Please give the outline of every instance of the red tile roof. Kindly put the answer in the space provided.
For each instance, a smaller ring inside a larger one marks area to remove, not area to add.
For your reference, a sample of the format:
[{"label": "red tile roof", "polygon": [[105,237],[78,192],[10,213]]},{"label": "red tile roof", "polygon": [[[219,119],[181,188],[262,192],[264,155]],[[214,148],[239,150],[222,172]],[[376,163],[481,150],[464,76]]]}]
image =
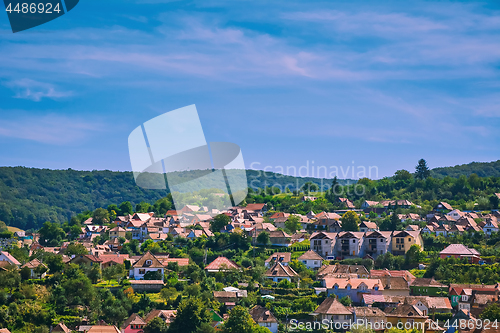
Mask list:
[{"label": "red tile roof", "polygon": [[240,269],[240,266],[239,266],[234,262],[224,257],[219,257],[215,259],[215,260],[205,267],[205,270],[218,271],[222,270],[235,269]]}]

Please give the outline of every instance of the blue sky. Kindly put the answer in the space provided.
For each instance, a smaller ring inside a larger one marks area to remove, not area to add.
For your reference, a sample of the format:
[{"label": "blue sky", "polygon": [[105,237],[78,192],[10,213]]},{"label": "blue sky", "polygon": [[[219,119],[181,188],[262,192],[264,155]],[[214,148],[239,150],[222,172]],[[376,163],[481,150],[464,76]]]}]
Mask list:
[{"label": "blue sky", "polygon": [[306,1],[242,1],[82,0],[76,8],[59,19],[28,31],[11,34],[6,13],[0,15],[0,165],[52,168],[131,170],[126,139],[133,129],[155,116],[191,104],[196,104],[207,140],[234,142],[241,146],[246,166],[279,171],[279,167],[312,165],[329,167],[378,166],[378,177],[388,176],[403,168],[413,171],[418,159],[425,158],[431,167],[453,165],[477,161],[492,161],[500,158],[500,9],[496,2]]}]

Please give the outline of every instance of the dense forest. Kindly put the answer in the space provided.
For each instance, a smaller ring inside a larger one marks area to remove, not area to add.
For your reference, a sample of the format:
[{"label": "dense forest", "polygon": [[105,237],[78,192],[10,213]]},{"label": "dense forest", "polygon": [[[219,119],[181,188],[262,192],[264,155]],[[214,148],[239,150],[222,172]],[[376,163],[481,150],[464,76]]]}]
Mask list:
[{"label": "dense forest", "polygon": [[[95,171],[53,170],[18,167],[0,167],[0,221],[4,221],[8,225],[24,229],[38,229],[45,221],[60,222],[69,221],[71,217],[83,212],[112,204],[119,204],[126,201],[131,202],[134,207],[141,202],[154,203],[168,194],[168,190],[146,190],[136,186],[132,172]],[[331,181],[313,178],[301,178],[281,175],[276,173],[247,170],[248,183],[257,188],[278,184],[293,189],[310,181],[327,186]],[[178,173],[175,178],[186,178],[193,179],[192,175],[186,177],[185,173]],[[354,181],[340,180],[341,184],[355,183]],[[210,184],[204,184],[200,182],[200,187],[210,188]]]},{"label": "dense forest", "polygon": [[432,177],[437,178],[443,178],[446,176],[457,178],[462,175],[469,176],[474,173],[481,177],[500,177],[500,160],[495,161],[487,163],[478,162],[474,162],[467,164],[459,165],[452,167],[441,167],[432,169],[431,172]]}]

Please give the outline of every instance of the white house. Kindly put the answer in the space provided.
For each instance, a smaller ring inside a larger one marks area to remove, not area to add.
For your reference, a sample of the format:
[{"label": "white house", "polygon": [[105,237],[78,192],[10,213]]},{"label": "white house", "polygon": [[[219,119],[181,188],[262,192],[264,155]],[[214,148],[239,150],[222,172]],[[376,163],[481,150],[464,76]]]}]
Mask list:
[{"label": "white house", "polygon": [[483,230],[486,235],[490,235],[499,231],[499,229],[497,221],[495,217],[491,218],[489,218],[483,228]]},{"label": "white house", "polygon": [[153,271],[159,271],[161,274],[161,279],[163,279],[165,267],[152,253],[148,251],[135,263],[132,266],[129,274],[132,279],[139,280],[144,279],[144,275],[148,272]]},{"label": "white house", "polygon": [[21,265],[19,261],[12,256],[11,254],[5,251],[1,251],[0,254],[0,261],[5,261],[10,263],[8,264],[19,266]]},{"label": "white house", "polygon": [[323,258],[315,252],[311,250],[309,250],[299,257],[298,260],[299,261],[305,264],[308,269],[318,269],[322,266]]}]

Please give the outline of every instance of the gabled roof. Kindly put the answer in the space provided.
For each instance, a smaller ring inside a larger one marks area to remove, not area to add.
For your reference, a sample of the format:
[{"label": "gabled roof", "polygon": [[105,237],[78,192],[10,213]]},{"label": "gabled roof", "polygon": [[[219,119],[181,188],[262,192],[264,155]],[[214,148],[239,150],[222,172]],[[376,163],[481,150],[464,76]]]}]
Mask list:
[{"label": "gabled roof", "polygon": [[249,312],[253,319],[256,323],[278,323],[278,321],[276,318],[269,309],[266,308],[259,305],[255,305]]},{"label": "gabled roof", "polygon": [[42,263],[39,259],[36,258],[23,265],[22,268],[27,267],[31,269],[34,269],[42,265],[43,266],[47,267],[46,265]]},{"label": "gabled roof", "polygon": [[468,248],[468,247],[462,244],[451,244],[442,251],[441,250],[440,255],[454,255],[475,256],[480,256],[480,254],[477,250]]},{"label": "gabled roof", "polygon": [[299,257],[298,256],[298,260],[321,260],[322,262],[323,258],[320,255],[315,252],[311,250],[306,251],[304,254]]},{"label": "gabled roof", "polygon": [[[164,268],[164,267],[158,259],[149,251],[143,255],[133,266],[135,268]],[[146,260],[147,261],[150,260],[152,264],[146,264]]]},{"label": "gabled roof", "polygon": [[451,205],[445,202],[441,202],[437,205],[439,206],[440,204],[444,209],[452,211],[453,209]]},{"label": "gabled roof", "polygon": [[411,286],[420,286],[425,287],[423,286],[432,287],[441,287],[446,288],[447,286],[437,281],[433,278],[414,278],[416,279],[412,282]]},{"label": "gabled roof", "polygon": [[357,318],[378,317],[385,317],[386,315],[383,311],[376,307],[369,307],[363,306],[365,307],[354,307],[353,309],[355,314]]},{"label": "gabled roof", "polygon": [[352,312],[339,302],[336,298],[332,297],[327,297],[318,307],[314,312],[313,314],[315,315],[319,314],[326,315],[352,315]]},{"label": "gabled roof", "polygon": [[122,324],[121,328],[124,329],[131,325],[145,325],[147,324],[138,314],[134,313]]},{"label": "gabled roof", "polygon": [[204,268],[206,269],[204,270],[211,271],[222,271],[232,269],[241,269],[241,267],[234,262],[233,261],[221,256],[217,258]]},{"label": "gabled roof", "polygon": [[115,326],[114,325],[110,326],[104,325],[94,325],[86,332],[89,333],[121,333],[119,329]]},{"label": "gabled roof", "polygon": [[272,267],[265,273],[267,277],[285,277],[292,278],[298,276],[298,274],[289,266],[285,266],[280,263],[281,262],[276,262],[274,266]]},{"label": "gabled roof", "polygon": [[16,265],[20,265],[20,262],[16,259],[9,253],[6,251],[1,251],[1,254],[5,256],[8,262],[9,261],[11,264]]},{"label": "gabled roof", "polygon": [[359,226],[361,228],[363,226],[369,229],[378,229],[378,227],[376,223],[374,222],[367,221],[363,221]]},{"label": "gabled roof", "polygon": [[257,211],[264,209],[265,203],[258,203],[256,204],[248,204],[245,208],[246,210]]},{"label": "gabled roof", "polygon": [[[71,331],[64,323],[60,323],[54,327],[51,332],[58,332],[71,333]],[[1,333],[1,329],[0,331]]]},{"label": "gabled roof", "polygon": [[177,310],[153,310],[147,314],[144,319],[148,324],[150,321],[156,317],[159,317],[165,320],[167,323],[171,323],[175,318]]},{"label": "gabled roof", "polygon": [[277,261],[287,263],[291,261],[291,252],[277,252],[273,253],[265,262],[268,263],[274,260],[275,261]]},{"label": "gabled roof", "polygon": [[417,308],[416,306],[408,304],[401,304],[395,307],[390,307],[385,310],[387,316],[398,317],[404,317],[408,318],[416,317],[420,318],[425,317],[422,312],[422,311]]}]

